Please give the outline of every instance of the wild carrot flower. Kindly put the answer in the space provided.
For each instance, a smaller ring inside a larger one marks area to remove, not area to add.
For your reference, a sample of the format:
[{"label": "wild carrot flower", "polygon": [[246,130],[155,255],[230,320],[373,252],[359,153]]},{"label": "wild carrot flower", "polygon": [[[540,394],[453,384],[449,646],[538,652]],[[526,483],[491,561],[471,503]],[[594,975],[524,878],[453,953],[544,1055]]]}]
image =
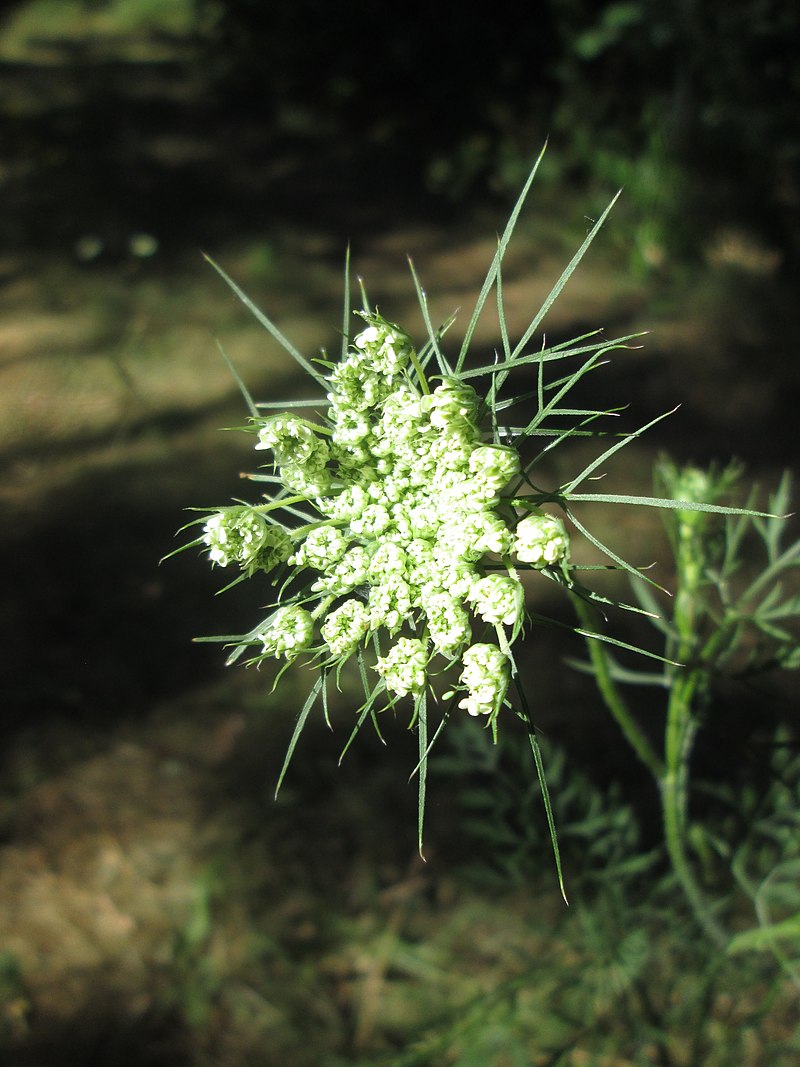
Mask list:
[{"label": "wild carrot flower", "polygon": [[[245,577],[272,570],[274,597],[267,619],[236,640],[230,662],[242,656],[304,659],[321,672],[302,711],[289,754],[317,696],[351,656],[357,660],[365,694],[356,728],[395,698],[412,697],[420,748],[420,810],[424,802],[429,693],[442,696],[444,718],[459,710],[486,718],[493,732],[504,705],[528,720],[532,745],[536,742],[523,696],[511,700],[508,687],[516,672],[511,652],[527,621],[520,571],[535,571],[587,599],[570,560],[567,521],[582,529],[572,510],[572,501],[613,499],[576,491],[598,464],[627,442],[620,439],[563,487],[538,489],[532,470],[543,452],[577,434],[587,437],[606,412],[578,410],[562,400],[605,353],[629,339],[609,342],[593,334],[549,348],[533,339],[544,313],[555,300],[610,211],[609,205],[553,288],[542,309],[514,345],[504,315],[499,270],[519,212],[537,169],[533,170],[499,243],[458,352],[448,358],[442,347],[447,325],[433,329],[424,292],[413,274],[427,335],[422,345],[364,301],[359,330],[352,331],[347,277],[341,358],[307,361],[219,267],[215,268],[321,389],[321,398],[307,406],[313,417],[267,412],[275,404],[256,404],[243,387],[258,451],[265,456],[267,471],[251,478],[277,487],[260,505],[222,508],[205,518],[200,539],[214,565],[238,564]],[[502,347],[490,361],[473,366],[467,358],[478,321],[493,290],[500,316]],[[511,374],[529,376],[518,394],[501,394]],[[505,425],[503,411],[524,408],[523,425]],[[450,672],[457,679],[448,693],[437,678]],[[561,509],[566,521],[540,509],[544,502]],[[615,565],[636,572],[608,549]],[[550,384],[545,375],[555,364],[560,371]],[[369,661],[379,678],[369,687]]]}]

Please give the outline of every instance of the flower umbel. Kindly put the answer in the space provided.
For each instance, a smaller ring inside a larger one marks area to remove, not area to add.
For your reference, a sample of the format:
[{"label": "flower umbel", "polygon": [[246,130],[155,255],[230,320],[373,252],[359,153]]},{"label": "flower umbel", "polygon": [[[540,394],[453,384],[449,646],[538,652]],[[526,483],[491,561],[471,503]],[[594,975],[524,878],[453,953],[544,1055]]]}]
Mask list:
[{"label": "flower umbel", "polygon": [[[463,653],[477,624],[512,627],[516,637],[523,620],[523,587],[512,566],[503,574],[485,571],[508,560],[515,549],[513,501],[502,493],[521,471],[521,459],[514,445],[494,443],[479,422],[480,400],[473,387],[449,374],[432,390],[409,336],[376,313],[359,312],[366,323],[326,378],[328,408],[325,422],[316,424],[292,414],[254,418],[258,450],[269,450],[286,486],[315,510],[320,520],[290,535],[269,524],[257,509],[237,508],[209,519],[204,530],[215,562],[235,560],[248,567],[284,564],[288,577],[306,581],[303,604],[318,600],[317,609],[285,607],[258,636],[268,654],[294,659],[302,650],[340,664],[374,640],[394,641],[388,653],[376,655],[376,667],[387,690],[397,696],[420,694],[429,683],[428,669],[441,670]],[[504,697],[509,671],[494,661],[492,708],[497,712]],[[506,641],[494,655],[507,664],[509,647]],[[319,638],[313,643],[313,619],[319,619]],[[405,626],[420,636],[399,636]]]},{"label": "flower umbel", "polygon": [[515,530],[514,551],[519,561],[529,563],[538,569],[558,564],[567,559],[569,550],[569,539],[563,524],[558,518],[537,509],[534,513],[529,514],[519,522]]},{"label": "flower umbel", "polygon": [[[301,714],[289,756],[315,699],[352,656],[365,692],[356,727],[407,696],[413,703],[411,725],[419,735],[420,809],[423,805],[428,751],[429,696],[441,702],[442,724],[459,711],[485,718],[493,733],[504,706],[526,720],[533,745],[534,731],[522,694],[511,700],[508,687],[516,672],[511,650],[526,626],[524,572],[531,572],[582,595],[569,554],[568,522],[577,522],[570,509],[571,494],[599,460],[563,488],[540,489],[533,482],[532,469],[544,452],[576,433],[586,437],[607,413],[564,406],[563,398],[609,349],[624,346],[592,335],[549,348],[532,338],[545,311],[539,313],[514,346],[503,313],[499,268],[535,171],[534,167],[499,243],[458,352],[448,358],[442,347],[448,324],[435,331],[417,275],[413,274],[427,335],[418,346],[407,332],[370,307],[364,289],[359,328],[353,331],[346,275],[343,340],[339,359],[306,360],[222,270],[217,270],[321,389],[317,400],[292,403],[309,414],[273,413],[274,403],[256,404],[242,385],[258,452],[265,455],[267,471],[250,477],[276,487],[259,505],[230,507],[206,518],[201,539],[214,565],[238,564],[246,578],[260,571],[274,571],[271,615],[237,640],[229,662],[247,654],[259,662],[268,656],[318,667],[320,675]],[[467,359],[478,322],[492,291],[496,290],[503,347],[483,365]],[[545,309],[553,303],[610,211],[609,205],[547,298]],[[528,375],[516,394],[502,393],[512,374]],[[564,519],[540,510],[543,503],[562,510]],[[548,384],[544,372],[569,361]],[[514,408],[515,424],[503,424],[503,412]],[[519,426],[517,414],[526,403],[530,409]],[[609,551],[614,563],[635,571]]]},{"label": "flower umbel", "polygon": [[258,570],[270,571],[288,558],[291,552],[291,541],[285,530],[269,523],[256,509],[246,506],[226,508],[209,517],[204,526],[203,542],[209,547],[209,558],[213,564],[225,567],[232,563],[239,563],[244,572],[251,574]]},{"label": "flower umbel", "polygon": [[500,709],[508,686],[509,676],[509,660],[496,645],[485,643],[477,643],[467,649],[462,658],[463,668],[460,679],[467,690],[467,696],[459,702],[459,707],[464,708],[472,716],[484,715],[495,717]]}]

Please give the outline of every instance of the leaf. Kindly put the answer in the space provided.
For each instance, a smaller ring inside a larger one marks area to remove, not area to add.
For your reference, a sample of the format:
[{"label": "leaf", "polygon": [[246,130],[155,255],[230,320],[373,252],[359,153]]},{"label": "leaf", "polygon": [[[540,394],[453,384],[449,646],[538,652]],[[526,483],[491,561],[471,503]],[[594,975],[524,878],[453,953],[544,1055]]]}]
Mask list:
[{"label": "leaf", "polygon": [[559,846],[554,817],[541,754],[532,719],[525,695],[518,679],[514,679],[522,710],[522,718],[526,725],[529,742],[533,756],[545,810],[560,891],[566,905],[570,905],[566,894]]},{"label": "leaf", "polygon": [[327,390],[327,384],[324,378],[314,367],[279,330],[266,314],[262,312],[224,270],[212,259],[208,255],[204,257],[257,319],[308,374]]},{"label": "leaf", "polygon": [[253,400],[251,395],[234,364],[225,351],[221,343],[217,340],[217,348],[233,377],[242,394],[246,404],[251,414],[254,418],[258,418],[259,414],[257,406]]},{"label": "leaf", "polygon": [[293,733],[289,743],[280,774],[277,783],[274,796],[277,797],[298,741],[310,712],[323,686],[325,675],[322,671],[320,676],[312,688],[302,708]]},{"label": "leaf", "polygon": [[[511,362],[515,361],[518,355],[524,348],[558,297],[590,246],[621,194],[621,189],[613,198],[593,227],[550,292],[536,315],[513,351],[511,357]],[[507,374],[503,374],[500,384],[504,381]]]},{"label": "leaf", "polygon": [[499,242],[498,247],[486,276],[464,336],[455,369],[457,374],[462,370],[473,336],[487,299],[494,283],[506,249],[515,228],[519,216],[547,147],[545,143],[534,165],[516,202]]},{"label": "leaf", "polygon": [[[635,431],[626,435],[619,441],[604,452],[591,463],[574,479],[560,490],[563,495],[571,499],[602,499],[610,503],[613,499],[607,495],[601,495],[587,494],[581,497],[573,495],[574,489],[605,461],[618,451],[625,447],[644,433],[653,426],[674,413],[677,407],[658,416]],[[641,498],[621,496],[612,502],[625,502],[633,503],[638,500],[643,501],[651,498]]]},{"label": "leaf", "polygon": [[426,789],[428,752],[427,731],[427,690],[423,689],[415,701],[415,707],[420,756],[418,768],[419,772],[418,797],[418,847],[420,856],[424,861],[423,846],[423,835]]},{"label": "leaf", "polygon": [[[660,508],[681,511],[691,511],[731,515],[754,515],[767,516],[768,513],[750,511],[739,508],[694,501],[686,501],[637,495],[589,493],[577,494],[567,488],[561,491],[572,501],[613,503]],[[638,436],[654,423],[650,423],[631,435],[629,439]],[[584,475],[597,466],[596,462],[578,477],[583,481]],[[617,451],[616,447],[602,456],[601,461],[613,451]],[[627,440],[620,443],[619,448],[628,443]],[[668,411],[661,418],[673,413]]]},{"label": "leaf", "polygon": [[576,517],[570,508],[565,508],[566,513],[569,519],[586,538],[620,567],[634,577],[648,583],[666,593],[666,589],[620,557],[591,533]]},{"label": "leaf", "polygon": [[[508,371],[534,363],[558,361],[582,354],[596,352],[601,355],[608,352],[627,347],[626,342],[637,338],[642,334],[630,334],[610,342],[605,340],[574,348],[568,348],[563,345],[553,346],[525,356],[516,357],[509,361],[497,362],[459,372],[459,377],[465,379]],[[587,336],[592,336],[600,331],[595,331]],[[570,345],[581,339],[575,339]],[[501,375],[504,381],[505,375]]]},{"label": "leaf", "polygon": [[543,800],[554,857],[560,891],[565,904],[570,905],[566,894],[557,835],[551,802],[546,780],[541,753],[532,723],[527,734],[533,755]]},{"label": "leaf", "polygon": [[772,923],[765,926],[743,931],[735,935],[728,944],[727,953],[734,955],[747,951],[758,950],[772,951],[775,947],[777,942],[788,940],[797,942],[800,948],[800,912],[789,918],[777,923]]},{"label": "leaf", "polygon": [[434,331],[429,312],[426,294],[420,283],[410,256],[408,261],[425,326],[428,333],[429,343],[436,358],[441,374],[448,377],[453,373],[439,346],[439,339],[441,332]]},{"label": "leaf", "polygon": [[350,302],[350,244],[348,243],[346,251],[343,292],[342,344],[341,345],[341,359],[344,360],[347,355],[349,337],[351,321],[350,317],[351,313]]}]

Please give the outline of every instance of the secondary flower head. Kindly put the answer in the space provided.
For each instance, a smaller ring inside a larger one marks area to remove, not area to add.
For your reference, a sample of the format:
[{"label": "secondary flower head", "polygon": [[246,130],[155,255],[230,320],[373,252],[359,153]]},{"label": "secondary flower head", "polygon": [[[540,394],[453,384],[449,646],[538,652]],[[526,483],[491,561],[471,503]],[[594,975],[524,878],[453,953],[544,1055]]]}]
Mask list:
[{"label": "secondary flower head", "polygon": [[476,643],[466,650],[462,658],[463,668],[460,680],[467,690],[467,696],[459,702],[459,706],[467,710],[470,715],[475,716],[481,715],[496,716],[502,704],[508,685],[510,670],[509,660],[496,645],[485,643]]},{"label": "secondary flower head", "polygon": [[208,518],[203,528],[203,542],[209,547],[209,559],[216,565],[224,567],[237,562],[245,572],[252,573],[257,570],[269,571],[289,558],[291,551],[291,540],[283,528],[269,523],[257,510],[244,505],[225,508]]},{"label": "secondary flower head", "polygon": [[538,569],[559,564],[568,559],[569,549],[569,538],[562,522],[557,518],[537,509],[529,514],[519,522],[515,530],[515,539],[513,550],[520,562],[530,563]]},{"label": "secondary flower head", "polygon": [[310,645],[313,637],[313,620],[309,612],[298,606],[287,606],[277,611],[264,631],[258,634],[258,639],[263,643],[263,654],[293,659]]}]

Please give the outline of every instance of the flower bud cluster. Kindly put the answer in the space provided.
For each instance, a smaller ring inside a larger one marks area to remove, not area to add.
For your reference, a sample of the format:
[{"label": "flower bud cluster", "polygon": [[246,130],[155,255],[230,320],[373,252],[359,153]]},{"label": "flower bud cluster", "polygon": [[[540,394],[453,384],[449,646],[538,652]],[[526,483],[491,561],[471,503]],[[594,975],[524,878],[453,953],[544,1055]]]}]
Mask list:
[{"label": "flower bud cluster", "polygon": [[212,563],[223,567],[237,562],[245,573],[251,574],[258,570],[270,571],[289,558],[291,551],[291,541],[284,528],[270,523],[254,508],[243,505],[227,507],[209,517],[204,526],[202,541],[209,547],[209,557]]},{"label": "flower bud cluster", "polygon": [[263,646],[262,655],[272,655],[276,657],[294,658],[311,644],[313,637],[313,620],[309,612],[295,605],[279,608],[265,630],[257,635]]},{"label": "flower bud cluster", "polygon": [[559,564],[567,558],[569,550],[568,536],[562,522],[557,518],[537,509],[529,514],[518,523],[515,532],[514,552],[521,562],[528,562],[538,569]]},{"label": "flower bud cluster", "polygon": [[475,611],[486,623],[517,627],[521,621],[523,610],[523,590],[519,581],[507,576],[496,574],[491,574],[476,581],[469,591],[468,598],[473,605]]},{"label": "flower bud cluster", "polygon": [[411,693],[417,694],[424,689],[427,681],[427,666],[429,655],[426,643],[419,639],[400,637],[386,656],[378,659],[376,669],[383,678],[388,689],[400,697]]},{"label": "flower bud cluster", "polygon": [[[296,571],[311,571],[310,590],[321,603],[312,614],[296,606],[280,610],[260,637],[266,654],[290,657],[307,648],[331,662],[344,661],[380,629],[395,639],[386,655],[378,656],[376,668],[387,691],[399,697],[424,691],[431,658],[438,655],[450,663],[461,661],[462,706],[472,715],[496,715],[504,699],[510,673],[509,645],[499,632],[500,645],[472,643],[475,623],[511,628],[513,641],[523,620],[523,588],[510,563],[511,555],[540,568],[565,560],[568,546],[562,523],[542,513],[530,513],[514,526],[514,508],[500,495],[521,473],[517,449],[484,441],[480,428],[481,402],[468,383],[446,376],[432,389],[424,377],[411,341],[401,330],[378,315],[363,313],[366,325],[328,377],[327,426],[287,414],[257,420],[258,450],[269,450],[284,485],[311,501],[321,518],[290,544],[276,545],[273,528],[253,509],[230,509],[236,515],[212,517],[205,527],[213,561],[247,564],[265,552]],[[506,561],[506,573],[485,572],[485,556]],[[313,644],[313,627],[318,618],[321,643]],[[414,637],[397,635],[406,626]]]},{"label": "flower bud cluster", "polygon": [[296,416],[285,414],[262,420],[258,432],[257,450],[272,450],[276,464],[280,467],[282,479],[287,486],[297,493],[317,496],[329,491],[331,484],[331,473],[327,467],[331,457],[328,443],[311,424]]},{"label": "flower bud cluster", "polygon": [[496,716],[503,701],[508,686],[510,670],[509,658],[496,646],[488,643],[477,643],[468,648],[462,658],[463,669],[460,680],[467,690],[467,696],[459,702],[459,706],[465,709],[472,716],[484,715]]}]

